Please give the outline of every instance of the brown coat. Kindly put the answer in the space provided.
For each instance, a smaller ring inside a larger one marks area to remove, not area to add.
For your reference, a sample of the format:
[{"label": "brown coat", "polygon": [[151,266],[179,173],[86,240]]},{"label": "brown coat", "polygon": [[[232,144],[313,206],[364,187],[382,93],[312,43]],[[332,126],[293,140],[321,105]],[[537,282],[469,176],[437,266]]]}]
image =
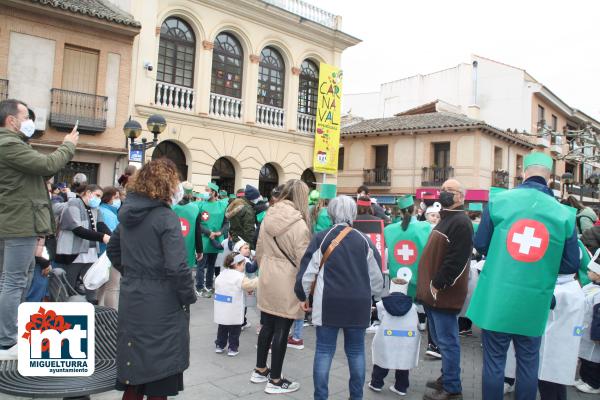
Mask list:
[{"label": "brown coat", "polygon": [[[298,300],[294,292],[294,287],[297,273],[300,267],[301,261],[310,241],[310,231],[300,212],[295,209],[292,202],[283,200],[270,207],[262,223],[257,244],[256,255],[259,268],[259,279],[257,295],[258,299],[258,308],[262,311],[273,315],[291,319],[298,319],[303,317],[304,313],[300,308]],[[286,255],[292,260],[293,264],[288,259]],[[282,250],[277,247],[278,243]]]},{"label": "brown coat", "polygon": [[467,267],[470,264],[468,259],[462,270],[452,285],[438,291],[437,295],[437,299],[433,297],[431,289],[433,280],[439,272],[450,247],[451,243],[446,235],[437,230],[433,230],[424,249],[419,263],[418,272],[417,299],[422,303],[433,308],[458,313],[462,308],[467,294],[469,271]]}]

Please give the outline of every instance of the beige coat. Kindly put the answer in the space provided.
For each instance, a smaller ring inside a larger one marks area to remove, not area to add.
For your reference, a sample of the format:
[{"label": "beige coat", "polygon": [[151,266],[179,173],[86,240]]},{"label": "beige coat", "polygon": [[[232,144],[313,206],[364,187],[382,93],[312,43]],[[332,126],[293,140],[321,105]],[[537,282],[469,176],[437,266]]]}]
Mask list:
[{"label": "beige coat", "polygon": [[[273,315],[291,319],[303,318],[304,313],[300,308],[300,304],[294,292],[296,277],[301,261],[310,241],[310,231],[300,212],[295,209],[292,202],[284,200],[275,204],[269,208],[261,226],[257,244],[256,255],[259,267],[258,302],[258,308],[262,311]],[[294,264],[279,250],[277,243]]]}]

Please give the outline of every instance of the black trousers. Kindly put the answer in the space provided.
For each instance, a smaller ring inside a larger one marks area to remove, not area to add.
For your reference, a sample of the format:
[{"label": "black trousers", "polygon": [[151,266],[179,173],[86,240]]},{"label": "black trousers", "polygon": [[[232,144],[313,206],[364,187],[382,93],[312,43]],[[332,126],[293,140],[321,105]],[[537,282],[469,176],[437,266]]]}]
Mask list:
[{"label": "black trousers", "polygon": [[[82,282],[85,275],[90,268],[94,264],[90,263],[71,263],[65,267],[66,273],[66,277],[68,282],[74,290],[78,290],[80,282]],[[87,301],[92,303],[97,304],[96,290],[92,290],[84,289],[85,291],[84,293],[80,293],[85,295]]]},{"label": "black trousers", "polygon": [[538,388],[540,395],[541,400],[567,400],[567,387],[564,385],[556,383],[540,380],[538,380]]},{"label": "black trousers", "polygon": [[579,374],[582,380],[590,386],[595,389],[600,388],[600,363],[595,363],[584,359],[580,359],[581,362],[580,367]]},{"label": "black trousers", "polygon": [[472,328],[472,322],[469,318],[463,317],[459,317],[458,321],[459,331],[459,332],[462,331],[471,330]]},{"label": "black trousers", "polygon": [[241,325],[223,325],[219,324],[218,327],[217,338],[215,343],[218,347],[223,348],[229,343],[229,350],[238,351],[239,347],[239,340],[241,332]]},{"label": "black trousers", "polygon": [[276,316],[261,311],[261,319],[262,327],[258,337],[257,352],[257,357],[256,368],[265,368],[267,365],[267,361],[270,345],[272,350],[271,359],[271,379],[277,380],[281,378],[282,367],[287,347],[287,343],[289,332],[294,320]]},{"label": "black trousers", "polygon": [[[395,382],[394,386],[397,390],[401,392],[406,393],[409,386],[409,370],[395,370]],[[374,363],[371,379],[371,385],[377,388],[382,388],[384,385],[384,378],[389,374],[389,369],[382,368],[375,364]]]}]

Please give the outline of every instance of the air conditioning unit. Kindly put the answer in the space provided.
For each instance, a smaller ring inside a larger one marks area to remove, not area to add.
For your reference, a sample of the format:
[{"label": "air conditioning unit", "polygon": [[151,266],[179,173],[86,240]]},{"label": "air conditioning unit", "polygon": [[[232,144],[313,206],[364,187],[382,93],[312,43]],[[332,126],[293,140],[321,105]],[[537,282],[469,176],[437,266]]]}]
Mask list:
[{"label": "air conditioning unit", "polygon": [[47,127],[48,115],[48,109],[44,108],[35,107],[31,107],[31,108],[35,115],[35,127],[36,131],[45,131]]}]

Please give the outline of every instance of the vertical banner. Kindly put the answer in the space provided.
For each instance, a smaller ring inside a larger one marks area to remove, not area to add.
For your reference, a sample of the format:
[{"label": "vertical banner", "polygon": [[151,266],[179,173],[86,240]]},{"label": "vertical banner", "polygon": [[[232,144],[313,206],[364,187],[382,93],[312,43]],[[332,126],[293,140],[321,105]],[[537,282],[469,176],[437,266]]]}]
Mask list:
[{"label": "vertical banner", "polygon": [[341,108],[342,83],[343,73],[340,69],[334,66],[323,63],[320,63],[319,84],[316,121],[315,144],[314,151],[313,168],[315,172],[333,174],[337,173],[340,136]]},{"label": "vertical banner", "polygon": [[386,251],[384,233],[384,224],[382,220],[355,220],[353,223],[353,227],[358,230],[365,234],[372,242],[381,255],[382,263],[382,272],[387,272],[387,266]]}]

